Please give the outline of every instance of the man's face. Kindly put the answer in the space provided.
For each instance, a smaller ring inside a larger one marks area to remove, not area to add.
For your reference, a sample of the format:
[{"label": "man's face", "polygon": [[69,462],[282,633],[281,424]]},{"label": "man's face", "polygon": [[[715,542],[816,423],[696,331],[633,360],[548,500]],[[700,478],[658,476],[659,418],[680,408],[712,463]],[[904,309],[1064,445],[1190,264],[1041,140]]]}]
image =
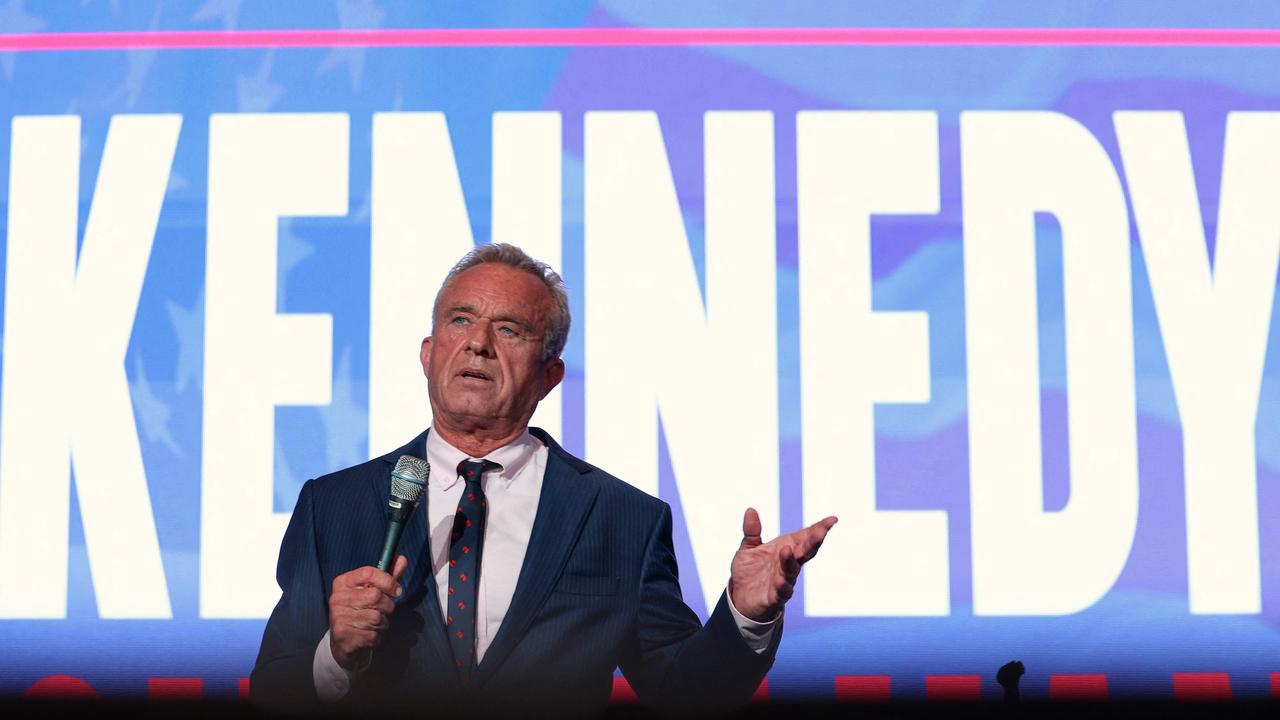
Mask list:
[{"label": "man's face", "polygon": [[558,358],[542,361],[542,347],[553,302],[550,291],[536,276],[499,263],[482,263],[463,272],[442,292],[437,305],[433,335],[423,341],[420,356],[428,383],[430,401],[436,424],[461,433],[485,429],[501,432],[523,431],[537,403],[563,378],[563,362]]}]

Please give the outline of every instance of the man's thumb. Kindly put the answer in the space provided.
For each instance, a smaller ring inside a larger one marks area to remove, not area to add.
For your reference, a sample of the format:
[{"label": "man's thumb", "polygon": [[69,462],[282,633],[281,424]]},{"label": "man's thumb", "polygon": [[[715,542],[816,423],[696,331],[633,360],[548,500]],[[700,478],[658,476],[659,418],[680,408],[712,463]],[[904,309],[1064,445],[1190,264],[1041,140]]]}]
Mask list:
[{"label": "man's thumb", "polygon": [[745,510],[743,521],[743,535],[742,546],[753,546],[762,544],[761,534],[762,528],[759,516],[755,509],[750,507]]}]

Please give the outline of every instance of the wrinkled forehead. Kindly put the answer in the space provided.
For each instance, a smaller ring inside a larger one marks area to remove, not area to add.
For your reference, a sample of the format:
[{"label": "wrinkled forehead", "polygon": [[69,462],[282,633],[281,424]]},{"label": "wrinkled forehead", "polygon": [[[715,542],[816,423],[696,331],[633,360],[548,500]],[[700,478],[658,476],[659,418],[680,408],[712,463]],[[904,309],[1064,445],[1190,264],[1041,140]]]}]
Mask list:
[{"label": "wrinkled forehead", "polygon": [[442,287],[436,297],[433,320],[438,320],[442,313],[463,309],[479,315],[513,317],[523,320],[539,330],[543,330],[553,302],[551,291],[540,278],[522,270],[497,263],[483,263],[463,271]]}]

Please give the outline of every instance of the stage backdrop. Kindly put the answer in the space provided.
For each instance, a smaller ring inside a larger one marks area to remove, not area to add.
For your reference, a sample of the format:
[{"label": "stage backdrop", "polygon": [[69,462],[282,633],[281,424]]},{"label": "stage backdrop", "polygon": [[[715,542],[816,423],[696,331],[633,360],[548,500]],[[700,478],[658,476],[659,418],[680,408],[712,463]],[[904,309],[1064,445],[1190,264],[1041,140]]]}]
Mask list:
[{"label": "stage backdrop", "polygon": [[0,4],[0,236],[4,249],[0,447],[0,694],[81,680],[99,694],[185,692],[234,697],[248,673],[277,590],[273,576],[279,540],[302,482],[400,446],[430,423],[418,351],[442,273],[476,242],[515,242],[563,272],[574,312],[564,382],[535,418],[568,449],[672,504],[684,595],[702,616],[723,589],[745,506],[759,508],[769,535],[836,513],[839,523],[787,609],[785,638],[766,691],[770,698],[998,696],[994,670],[1015,658],[1028,666],[1023,696],[1224,694],[1258,698],[1280,690],[1280,349],[1275,299],[1280,232],[1280,73],[1280,11],[1269,5],[1042,3],[709,3],[677,7],[613,1],[518,5],[271,2],[4,2]]}]

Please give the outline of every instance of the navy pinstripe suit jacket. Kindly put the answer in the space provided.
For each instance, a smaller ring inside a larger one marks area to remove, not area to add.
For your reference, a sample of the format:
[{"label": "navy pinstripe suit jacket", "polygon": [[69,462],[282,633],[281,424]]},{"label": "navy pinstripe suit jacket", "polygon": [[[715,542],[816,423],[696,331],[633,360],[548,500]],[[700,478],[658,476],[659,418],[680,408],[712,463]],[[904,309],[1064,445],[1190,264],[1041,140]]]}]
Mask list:
[{"label": "navy pinstripe suit jacket", "polygon": [[[610,695],[613,670],[619,666],[642,699],[660,707],[687,710],[721,710],[746,701],[771,665],[777,642],[761,655],[745,646],[723,596],[704,627],[682,600],[671,536],[672,524],[669,506],[565,452],[542,429],[530,428],[549,450],[541,496],[528,548],[509,611],[485,655],[470,688],[464,688],[454,668],[431,568],[424,507],[418,508],[407,526],[400,548],[410,559],[391,624],[367,671],[358,676],[345,704],[392,703],[422,708],[466,702],[497,710],[507,705],[587,712],[604,709]],[[308,482],[303,488],[281,546],[277,576],[283,594],[266,627],[251,682],[252,698],[295,707],[317,702],[311,670],[315,648],[328,628],[327,599],[336,576],[376,560],[386,528],[390,470],[401,453],[425,458],[425,433],[386,456]]]}]

